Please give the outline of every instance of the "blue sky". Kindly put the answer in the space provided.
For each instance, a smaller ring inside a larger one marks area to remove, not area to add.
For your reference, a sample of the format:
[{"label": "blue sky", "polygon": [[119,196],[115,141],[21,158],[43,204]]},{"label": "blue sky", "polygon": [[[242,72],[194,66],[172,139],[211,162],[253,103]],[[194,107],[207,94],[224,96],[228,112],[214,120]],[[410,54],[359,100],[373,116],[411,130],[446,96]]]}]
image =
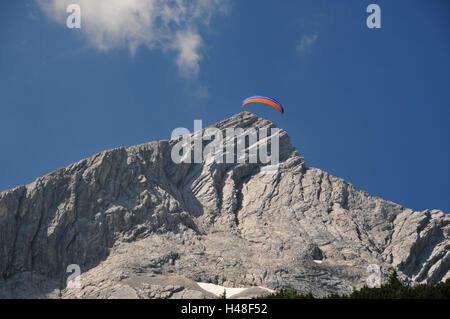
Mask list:
[{"label": "blue sky", "polygon": [[[450,4],[447,0],[345,1],[234,1],[196,0],[178,12],[152,9],[141,4],[153,2],[145,0],[136,8],[133,0],[120,10],[108,7],[91,8],[85,0],[79,0],[82,10],[82,29],[68,29],[65,25],[66,10],[52,0],[10,1],[0,2],[0,191],[31,182],[38,177],[106,149],[168,138],[175,127],[193,128],[193,119],[201,119],[209,125],[240,112],[240,103],[247,96],[259,94],[277,98],[285,108],[284,116],[265,106],[253,105],[249,110],[272,121],[287,132],[309,167],[317,167],[353,183],[357,188],[417,210],[436,208],[450,212],[450,60]],[[372,2],[381,6],[382,29],[366,28],[366,8]],[[149,10],[159,19],[153,23],[143,16],[139,22],[132,21],[136,9]]]}]

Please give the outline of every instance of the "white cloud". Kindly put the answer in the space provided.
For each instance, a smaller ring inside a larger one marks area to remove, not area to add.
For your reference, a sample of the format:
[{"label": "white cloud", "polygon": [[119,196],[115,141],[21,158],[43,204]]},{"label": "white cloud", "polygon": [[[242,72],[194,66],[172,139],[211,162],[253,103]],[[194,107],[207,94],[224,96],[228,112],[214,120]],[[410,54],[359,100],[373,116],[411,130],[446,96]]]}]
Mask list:
[{"label": "white cloud", "polygon": [[306,52],[314,45],[318,38],[318,35],[316,34],[313,34],[309,35],[303,35],[300,42],[297,46],[296,48],[298,52],[302,53]]},{"label": "white cloud", "polygon": [[188,76],[197,74],[199,70],[199,63],[202,57],[201,52],[203,41],[199,31],[203,28],[207,28],[211,19],[216,12],[223,13],[227,11],[223,1],[217,0],[36,0],[48,17],[64,26],[68,15],[66,11],[68,4],[75,3],[81,6],[81,30],[91,45],[98,50],[105,51],[121,47],[127,47],[133,55],[139,47],[144,46],[150,49],[159,49],[165,52],[172,51],[177,52],[176,62],[181,74]]},{"label": "white cloud", "polygon": [[201,54],[199,53],[199,49],[202,45],[202,40],[200,36],[196,33],[191,31],[185,32],[177,32],[174,44],[174,49],[178,51],[178,56],[176,62],[178,66],[181,73],[188,76],[194,73],[198,73],[199,66],[199,62],[201,58]]}]

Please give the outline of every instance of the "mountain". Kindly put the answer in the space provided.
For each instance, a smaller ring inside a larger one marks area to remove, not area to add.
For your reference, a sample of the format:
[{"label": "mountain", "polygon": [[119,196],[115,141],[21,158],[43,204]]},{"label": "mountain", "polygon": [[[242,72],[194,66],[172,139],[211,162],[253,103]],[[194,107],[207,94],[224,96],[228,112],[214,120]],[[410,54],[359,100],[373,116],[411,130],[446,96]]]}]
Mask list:
[{"label": "mountain", "polygon": [[[383,279],[395,267],[405,282],[433,284],[450,277],[450,217],[437,210],[414,211],[358,190],[343,179],[332,176],[319,169],[307,167],[304,160],[290,143],[287,133],[281,129],[279,136],[280,162],[276,170],[266,172],[267,165],[259,163],[219,163],[214,161],[175,164],[171,157],[172,149],[179,139],[165,140],[105,151],[37,179],[34,183],[0,193],[0,296],[6,298],[210,298],[215,296],[200,287],[197,283],[211,283],[227,287],[247,287],[260,293],[265,289],[291,288],[319,296],[335,293],[344,294],[364,284],[369,276],[368,265],[380,265]],[[244,111],[213,126],[224,132],[230,128],[274,128],[275,124]],[[81,269],[80,288],[66,288],[66,282],[73,270],[67,266],[77,264]],[[257,141],[246,146],[247,150],[263,143]]]}]

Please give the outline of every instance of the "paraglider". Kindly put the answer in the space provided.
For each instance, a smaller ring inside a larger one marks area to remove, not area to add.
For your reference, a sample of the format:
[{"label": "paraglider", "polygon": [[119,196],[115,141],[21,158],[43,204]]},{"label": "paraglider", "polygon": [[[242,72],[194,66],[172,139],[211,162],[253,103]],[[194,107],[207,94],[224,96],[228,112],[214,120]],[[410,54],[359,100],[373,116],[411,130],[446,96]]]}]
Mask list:
[{"label": "paraglider", "polygon": [[276,100],[272,98],[265,96],[253,96],[246,98],[242,103],[242,107],[247,104],[249,103],[253,103],[255,102],[267,104],[274,107],[282,114],[284,113],[284,110],[281,104]]}]

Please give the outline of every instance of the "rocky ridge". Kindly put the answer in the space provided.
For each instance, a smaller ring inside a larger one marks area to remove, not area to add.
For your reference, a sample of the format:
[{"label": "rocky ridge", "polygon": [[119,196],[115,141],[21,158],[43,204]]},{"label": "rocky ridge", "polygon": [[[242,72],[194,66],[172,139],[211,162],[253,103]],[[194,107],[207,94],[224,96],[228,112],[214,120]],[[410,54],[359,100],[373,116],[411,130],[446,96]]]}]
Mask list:
[{"label": "rocky ridge", "polygon": [[[272,289],[291,288],[321,296],[331,293],[344,294],[364,284],[368,276],[367,267],[371,264],[379,265],[385,277],[394,266],[406,282],[432,284],[450,277],[450,217],[435,209],[417,212],[358,190],[346,181],[328,174],[320,169],[307,167],[304,160],[290,143],[287,132],[280,130],[280,165],[273,174],[264,173],[264,164],[206,162],[198,164],[175,164],[171,159],[171,149],[178,140],[165,140],[105,151],[44,176],[30,184],[0,193],[0,298],[214,298],[195,283],[208,282],[230,287],[266,287]],[[213,125],[223,131],[227,128],[271,128],[274,124],[251,113],[244,112]],[[78,264],[82,272],[80,288],[66,288],[67,265]]]}]

